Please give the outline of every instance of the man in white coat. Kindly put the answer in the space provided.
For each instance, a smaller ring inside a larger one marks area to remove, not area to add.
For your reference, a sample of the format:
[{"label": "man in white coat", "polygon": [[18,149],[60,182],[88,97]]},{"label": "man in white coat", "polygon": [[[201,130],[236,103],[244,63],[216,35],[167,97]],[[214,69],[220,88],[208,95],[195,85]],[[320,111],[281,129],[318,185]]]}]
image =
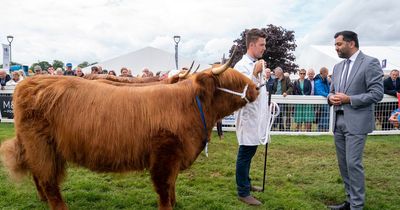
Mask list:
[{"label": "man in white coat", "polygon": [[[265,113],[267,102],[266,88],[262,88],[256,101],[249,103],[244,107],[235,113],[236,121],[236,133],[239,145],[236,166],[236,180],[239,200],[250,205],[261,205],[260,201],[250,195],[250,191],[261,191],[261,188],[251,185],[251,180],[249,176],[251,161],[256,152],[258,146],[263,138],[265,138],[266,125],[265,121],[266,117],[263,113]],[[266,35],[261,29],[251,29],[246,34],[246,41],[247,53],[242,58],[233,68],[237,70],[249,78],[257,84],[262,84],[262,78],[261,73],[265,65],[265,61],[260,59],[266,49]]]}]

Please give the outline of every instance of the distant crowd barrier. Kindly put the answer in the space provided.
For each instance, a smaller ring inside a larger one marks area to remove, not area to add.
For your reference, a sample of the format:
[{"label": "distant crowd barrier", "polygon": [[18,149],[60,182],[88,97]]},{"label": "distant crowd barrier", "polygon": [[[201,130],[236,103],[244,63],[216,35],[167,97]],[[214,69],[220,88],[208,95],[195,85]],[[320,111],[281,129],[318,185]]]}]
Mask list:
[{"label": "distant crowd barrier", "polygon": [[[278,95],[272,95],[272,101],[276,102],[280,107],[281,113],[275,120],[271,133],[273,135],[279,134],[298,135],[316,135],[327,134],[331,135],[333,131],[333,108],[328,106],[326,97],[318,96],[307,96],[289,95],[285,97]],[[383,135],[400,134],[400,130],[393,128],[388,120],[390,114],[397,106],[397,98],[389,95],[385,95],[382,101],[375,105],[375,118],[376,128],[371,135]],[[4,90],[0,90],[0,104],[1,122],[13,122],[13,112],[12,95],[15,87],[9,87]],[[224,131],[235,131],[235,119],[234,115],[226,116],[222,121],[222,127]]]}]

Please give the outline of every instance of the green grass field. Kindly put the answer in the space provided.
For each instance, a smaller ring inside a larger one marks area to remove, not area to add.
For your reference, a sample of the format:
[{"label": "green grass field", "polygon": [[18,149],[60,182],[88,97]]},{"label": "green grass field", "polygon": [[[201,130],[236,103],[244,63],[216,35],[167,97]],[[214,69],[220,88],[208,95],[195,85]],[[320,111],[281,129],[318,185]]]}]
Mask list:
[{"label": "green grass field", "polygon": [[[181,172],[177,181],[177,204],[175,209],[187,209],[191,210],[206,209],[214,210],[225,209],[326,209],[325,205],[343,201],[345,199],[343,186],[338,170],[335,151],[332,136],[272,136],[272,142],[269,146],[268,155],[266,192],[253,194],[264,203],[259,207],[250,207],[238,201],[236,196],[235,173],[235,164],[237,149],[237,144],[235,134],[231,132],[225,134],[225,139],[219,140],[214,133],[209,148],[209,158],[201,154],[189,170]],[[148,171],[123,174],[98,174],[70,164],[66,179],[62,186],[62,193],[70,209],[157,209],[157,195],[153,190]],[[366,174],[367,198],[365,209],[400,209],[400,136],[369,136],[364,153],[364,163]],[[0,165],[0,209],[48,209],[47,204],[39,202],[33,182],[30,178],[16,185],[9,180],[2,165]],[[253,184],[262,186],[264,147],[259,147],[256,155],[253,160],[251,173]],[[12,124],[0,124],[0,142],[15,135]]]}]

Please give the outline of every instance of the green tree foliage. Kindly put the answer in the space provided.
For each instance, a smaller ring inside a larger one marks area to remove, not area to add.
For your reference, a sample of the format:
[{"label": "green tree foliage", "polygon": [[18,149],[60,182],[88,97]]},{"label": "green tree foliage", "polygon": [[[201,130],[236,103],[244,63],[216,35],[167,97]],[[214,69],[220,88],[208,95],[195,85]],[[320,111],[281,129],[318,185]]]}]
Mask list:
[{"label": "green tree foliage", "polygon": [[[265,28],[260,29],[267,34],[266,43],[266,50],[264,53],[262,58],[267,62],[268,68],[272,69],[272,70],[278,66],[282,68],[284,72],[296,72],[298,65],[294,63],[295,57],[293,53],[296,48],[294,31],[287,30],[280,26],[280,27],[270,24]],[[238,47],[238,52],[234,56],[233,61],[233,65],[235,65],[247,51],[246,44],[246,34],[249,29],[247,29],[241,33],[240,38],[233,41],[236,42]],[[233,48],[230,50],[230,54],[232,57]]]},{"label": "green tree foliage", "polygon": [[34,66],[38,65],[43,69],[41,70],[46,70],[47,72],[47,70],[51,65],[49,62],[45,61],[40,61],[36,63],[33,63],[30,67],[30,68],[33,72]]},{"label": "green tree foliage", "polygon": [[53,60],[53,64],[52,65],[54,69],[61,68],[63,69],[64,65],[65,64],[61,61],[57,60]]}]

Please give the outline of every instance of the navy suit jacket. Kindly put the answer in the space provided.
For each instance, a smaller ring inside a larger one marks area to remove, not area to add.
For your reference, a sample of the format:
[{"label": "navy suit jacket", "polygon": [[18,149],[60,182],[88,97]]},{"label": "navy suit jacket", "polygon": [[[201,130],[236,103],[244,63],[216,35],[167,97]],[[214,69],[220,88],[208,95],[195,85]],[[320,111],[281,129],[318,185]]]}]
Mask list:
[{"label": "navy suit jacket", "polygon": [[396,87],[393,86],[392,80],[390,77],[384,80],[384,93],[389,95],[396,96],[396,93],[399,92],[400,92],[400,78],[397,78],[396,81]]}]

